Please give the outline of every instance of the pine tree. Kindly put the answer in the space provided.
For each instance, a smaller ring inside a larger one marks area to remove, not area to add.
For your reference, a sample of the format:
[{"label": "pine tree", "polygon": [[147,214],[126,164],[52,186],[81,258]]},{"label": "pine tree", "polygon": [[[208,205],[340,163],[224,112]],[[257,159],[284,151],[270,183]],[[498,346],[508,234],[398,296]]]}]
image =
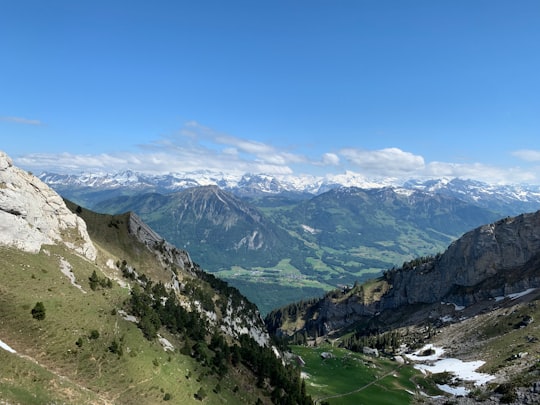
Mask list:
[{"label": "pine tree", "polygon": [[99,278],[97,275],[96,271],[94,270],[92,274],[89,278],[90,288],[94,291],[96,290],[99,284]]},{"label": "pine tree", "polygon": [[45,312],[45,308],[43,303],[41,302],[37,302],[34,307],[31,311],[32,317],[37,320],[44,320],[46,315]]}]

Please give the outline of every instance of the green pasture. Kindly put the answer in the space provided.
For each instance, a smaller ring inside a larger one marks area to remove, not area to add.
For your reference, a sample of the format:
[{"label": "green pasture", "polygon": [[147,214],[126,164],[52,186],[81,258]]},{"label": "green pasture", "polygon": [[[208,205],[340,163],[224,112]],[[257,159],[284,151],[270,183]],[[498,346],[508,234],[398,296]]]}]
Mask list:
[{"label": "green pasture", "polygon": [[[400,365],[396,362],[389,359],[372,357],[327,345],[314,348],[302,346],[293,346],[293,352],[301,357],[306,362],[301,371],[304,373],[307,391],[318,404],[325,401],[331,404],[347,405],[374,404],[411,404],[417,390],[415,380],[421,377],[420,373],[408,365]],[[322,353],[329,353],[334,357],[326,359],[322,358]]]}]

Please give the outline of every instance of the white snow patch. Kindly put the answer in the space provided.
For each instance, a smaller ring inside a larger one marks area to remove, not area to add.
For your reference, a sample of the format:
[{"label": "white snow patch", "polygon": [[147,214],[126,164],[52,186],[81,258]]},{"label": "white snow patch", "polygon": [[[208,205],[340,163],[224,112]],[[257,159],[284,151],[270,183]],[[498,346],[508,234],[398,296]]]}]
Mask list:
[{"label": "white snow patch", "polygon": [[445,384],[437,384],[438,388],[443,391],[447,393],[451,394],[455,396],[466,396],[471,391],[467,389],[467,388],[459,386],[452,386]]},{"label": "white snow patch", "polygon": [[306,379],[306,380],[311,378],[311,377],[308,373],[304,372],[301,372],[301,377],[302,379]]},{"label": "white snow patch", "polygon": [[452,321],[453,319],[454,318],[448,315],[444,316],[439,319],[444,323],[447,323]]},{"label": "white snow patch", "polygon": [[0,341],[0,348],[5,350],[11,353],[16,353],[16,351],[4,342],[1,339]]},{"label": "white snow patch", "polygon": [[60,269],[63,274],[69,279],[72,285],[79,289],[82,293],[86,293],[86,291],[80,285],[76,283],[76,279],[75,276],[72,271],[72,267],[70,263],[65,259],[61,257],[60,260]]},{"label": "white snow patch", "polygon": [[495,297],[495,301],[497,302],[506,299],[504,298],[509,298],[512,300],[514,300],[526,295],[536,290],[536,288],[530,288],[526,290],[521,292],[511,294],[504,296],[499,296]]},{"label": "white snow patch", "polygon": [[[466,362],[459,359],[451,358],[440,358],[444,353],[444,349],[429,344],[425,346],[411,355],[407,355],[408,359],[418,362],[422,362],[422,364],[417,364],[413,366],[424,374],[428,373],[434,373],[449,372],[455,374],[454,381],[461,380],[473,382],[475,386],[484,384],[494,379],[494,376],[484,373],[479,373],[476,370],[486,363],[482,360]],[[439,388],[444,391],[456,395],[467,395],[469,391],[464,387],[457,386],[439,385]],[[428,356],[419,356],[419,354],[430,349],[434,350],[435,354]]]},{"label": "white snow patch", "polygon": [[457,378],[467,381],[474,382],[475,385],[481,385],[495,378],[494,376],[488,374],[476,372],[476,370],[486,363],[480,360],[476,361],[465,362],[459,359],[449,358],[441,359],[431,365],[425,364],[418,364],[414,367],[418,369],[423,369],[429,372],[433,373],[450,372],[455,374]]}]

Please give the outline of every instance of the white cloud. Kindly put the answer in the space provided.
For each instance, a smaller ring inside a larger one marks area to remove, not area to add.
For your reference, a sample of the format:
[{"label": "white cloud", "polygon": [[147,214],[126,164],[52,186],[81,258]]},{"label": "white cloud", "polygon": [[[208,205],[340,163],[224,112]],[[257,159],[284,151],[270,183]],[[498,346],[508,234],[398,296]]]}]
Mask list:
[{"label": "white cloud", "polygon": [[76,172],[98,170],[115,172],[129,169],[137,171],[158,173],[209,170],[234,174],[255,173],[282,174],[290,174],[294,171],[288,165],[307,161],[305,157],[275,147],[265,143],[224,135],[191,121],[175,136],[163,137],[149,144],[139,145],[139,151],[90,155],[81,155],[68,153],[56,154],[32,154],[16,159],[18,164],[30,170],[36,171],[41,170],[64,172]]},{"label": "white cloud", "polygon": [[0,116],[0,121],[8,122],[27,125],[32,125],[36,126],[43,125],[41,121],[33,119],[29,119],[21,117],[9,116]]},{"label": "white cloud", "polygon": [[339,156],[334,153],[324,153],[322,157],[322,164],[325,165],[331,166],[335,166],[339,165],[340,161],[340,160]]},{"label": "white cloud", "polygon": [[[290,148],[224,134],[190,121],[175,135],[163,137],[149,144],[139,145],[135,152],[88,154],[63,153],[59,154],[33,154],[15,158],[17,164],[36,173],[42,170],[77,173],[84,171],[100,171],[115,172],[129,169],[137,171],[153,173],[184,172],[208,170],[236,175],[247,173],[263,173],[273,175],[298,175],[303,172],[313,176],[338,175],[347,171],[356,173],[364,179],[392,179],[393,184],[410,179],[424,179],[446,177],[452,178],[457,177],[479,180],[494,184],[540,183],[540,168],[531,165],[522,168],[493,166],[480,163],[426,162],[422,156],[396,148],[369,150],[345,148],[337,152],[324,152],[317,158],[310,158]],[[513,153],[518,157],[531,162],[540,161],[540,151],[522,150]]]},{"label": "white cloud", "polygon": [[482,181],[492,184],[499,184],[536,183],[540,180],[537,174],[534,170],[527,170],[515,167],[511,168],[498,167],[479,163],[464,164],[458,163],[436,162],[430,162],[426,167],[426,169],[421,173],[421,177],[433,178],[444,177],[457,177]]},{"label": "white cloud", "polygon": [[540,150],[533,150],[521,149],[523,150],[519,150],[512,152],[512,155],[522,160],[529,162],[540,162]]},{"label": "white cloud", "polygon": [[[184,128],[180,131],[180,135],[199,145],[204,145],[211,150],[216,150],[220,149],[224,152],[230,155],[237,155],[238,159],[243,159],[243,163],[254,162],[260,164],[281,166],[286,165],[307,162],[307,158],[305,156],[280,149],[272,145],[263,142],[241,138],[218,132],[192,121],[186,124]],[[176,142],[180,142],[184,148],[185,146],[180,139],[175,139]],[[287,171],[291,170],[288,167]],[[275,168],[279,171],[282,170]]]},{"label": "white cloud", "polygon": [[423,169],[425,165],[423,157],[402,150],[397,148],[388,148],[372,151],[348,148],[340,151],[340,154],[344,156],[351,163],[369,172],[381,175],[394,175],[398,173],[406,174]]}]

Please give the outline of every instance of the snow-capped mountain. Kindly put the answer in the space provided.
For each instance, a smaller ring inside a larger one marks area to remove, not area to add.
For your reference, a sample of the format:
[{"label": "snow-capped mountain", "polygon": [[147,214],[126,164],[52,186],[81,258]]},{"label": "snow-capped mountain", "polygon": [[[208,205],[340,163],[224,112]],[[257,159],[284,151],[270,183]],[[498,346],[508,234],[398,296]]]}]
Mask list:
[{"label": "snow-capped mountain", "polygon": [[[532,212],[540,209],[540,186],[508,185],[492,185],[478,181],[455,178],[453,179],[443,179],[431,180],[422,182],[418,181],[408,181],[402,186],[409,189],[415,189],[434,194],[440,194],[457,198],[475,205],[508,215],[514,215],[526,212]],[[511,208],[510,212],[507,211]]]},{"label": "snow-capped mountain", "polygon": [[410,180],[400,185],[396,179],[384,179],[370,180],[357,173],[351,172],[336,175],[316,176],[307,175],[303,176],[256,174],[233,175],[220,172],[203,171],[163,174],[148,174],[129,171],[114,173],[85,173],[78,175],[68,174],[42,173],[39,178],[68,198],[73,194],[90,193],[109,196],[145,192],[171,193],[192,187],[214,185],[241,196],[252,196],[290,194],[313,196],[340,187],[356,187],[364,189],[372,189],[390,187],[401,193],[418,190],[433,194],[451,196],[504,215],[513,215],[525,212],[531,212],[540,209],[540,186],[510,185],[493,185],[474,180],[458,179]]},{"label": "snow-capped mountain", "polygon": [[126,188],[142,190],[147,189],[152,189],[159,192],[172,192],[191,187],[199,186],[216,185],[223,189],[244,194],[278,194],[286,192],[303,193],[315,195],[339,187],[379,188],[395,185],[395,181],[386,179],[372,181],[359,174],[351,172],[336,175],[318,176],[303,175],[303,176],[256,174],[233,175],[220,172],[200,171],[180,173],[160,174],[155,175],[128,171],[114,173],[83,173],[78,175],[44,172],[39,175],[40,179],[51,186],[64,189],[69,188],[83,188],[90,187],[94,189],[108,190],[120,188]]}]

